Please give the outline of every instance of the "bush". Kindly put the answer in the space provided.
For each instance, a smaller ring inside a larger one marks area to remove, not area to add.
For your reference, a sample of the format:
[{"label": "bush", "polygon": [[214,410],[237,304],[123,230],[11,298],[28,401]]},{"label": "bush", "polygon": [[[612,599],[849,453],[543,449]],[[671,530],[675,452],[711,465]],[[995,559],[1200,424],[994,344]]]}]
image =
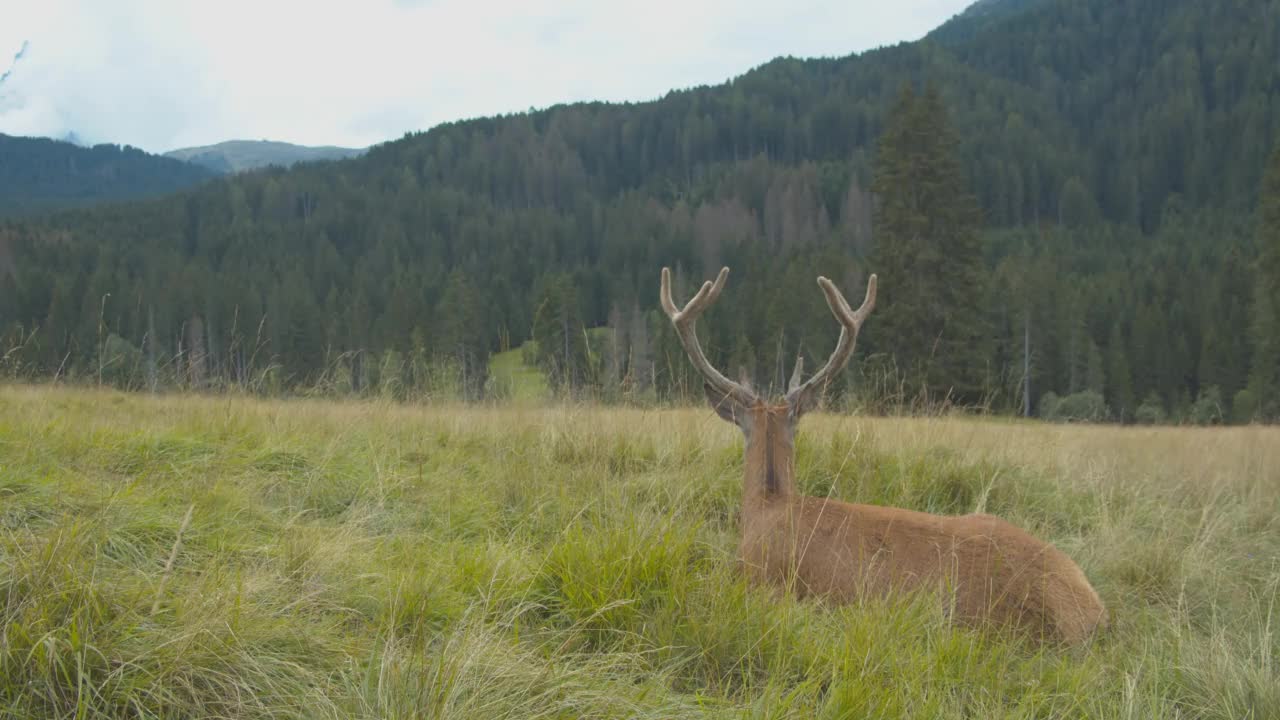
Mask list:
[{"label": "bush", "polygon": [[102,381],[122,389],[131,389],[143,386],[143,356],[139,349],[118,335],[112,333],[106,338],[101,352],[99,373]]},{"label": "bush", "polygon": [[1043,419],[1052,421],[1056,417],[1061,398],[1051,391],[1044,394],[1039,403],[1038,412],[1039,416]]},{"label": "bush", "polygon": [[1258,403],[1255,394],[1250,390],[1246,388],[1239,391],[1234,395],[1232,406],[1232,418],[1235,423],[1246,424],[1253,421],[1257,418],[1258,410]]},{"label": "bush", "polygon": [[1158,396],[1154,393],[1150,393],[1144,400],[1135,412],[1135,420],[1140,424],[1154,425],[1164,423],[1166,419],[1166,415],[1164,407]]},{"label": "bush", "polygon": [[1100,422],[1109,418],[1109,410],[1102,395],[1094,390],[1087,390],[1059,398],[1051,392],[1042,397],[1040,410],[1042,419],[1053,422]]},{"label": "bush", "polygon": [[1190,421],[1198,425],[1208,425],[1221,424],[1225,416],[1220,390],[1215,385],[1202,390],[1195,402],[1191,405],[1188,415]]}]

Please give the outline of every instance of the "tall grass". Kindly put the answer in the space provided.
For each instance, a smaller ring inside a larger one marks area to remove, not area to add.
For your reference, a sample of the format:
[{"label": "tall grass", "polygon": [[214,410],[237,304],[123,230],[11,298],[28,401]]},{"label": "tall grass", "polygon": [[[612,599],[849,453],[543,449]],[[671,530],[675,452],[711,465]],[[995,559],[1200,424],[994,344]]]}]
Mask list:
[{"label": "tall grass", "polygon": [[702,410],[428,407],[361,402],[128,395],[108,391],[0,386],[0,717],[261,717],[476,718],[751,717],[1280,718],[1277,595],[1280,590],[1280,432],[1274,429],[1118,429],[956,419],[875,419],[819,415],[801,424],[797,471],[806,492],[945,513],[993,511],[1052,540],[1081,563],[1111,610],[1112,628],[1087,650],[1060,650],[951,626],[925,597],[836,608],[747,587],[734,569],[742,444],[734,429]]}]

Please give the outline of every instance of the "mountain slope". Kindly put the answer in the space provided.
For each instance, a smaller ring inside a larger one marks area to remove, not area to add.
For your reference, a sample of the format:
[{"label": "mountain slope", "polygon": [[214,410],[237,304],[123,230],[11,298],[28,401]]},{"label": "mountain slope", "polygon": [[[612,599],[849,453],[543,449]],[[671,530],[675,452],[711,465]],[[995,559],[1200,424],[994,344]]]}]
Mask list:
[{"label": "mountain slope", "polygon": [[[857,293],[871,237],[870,170],[888,106],[906,84],[933,83],[940,91],[959,140],[958,153],[988,222],[990,383],[1004,402],[1020,389],[1024,331],[1034,346],[1033,395],[1104,392],[1115,417],[1130,418],[1149,395],[1168,413],[1184,410],[1212,386],[1229,398],[1241,388],[1252,269],[1248,222],[1264,158],[1280,127],[1280,76],[1272,59],[1280,32],[1280,0],[1240,1],[1228,8],[1195,0],[1044,0],[987,21],[968,40],[903,44],[837,60],[776,60],[721,85],[672,93],[654,103],[564,105],[536,113],[452,123],[381,145],[352,160],[240,175],[149,205],[69,214],[14,230],[19,282],[0,311],[0,324],[50,332],[30,345],[30,365],[54,371],[69,353],[90,368],[100,326],[85,320],[100,303],[123,341],[172,357],[197,344],[210,350],[208,374],[242,379],[271,357],[284,378],[304,383],[339,374],[351,389],[375,383],[384,360],[460,363],[473,382],[487,352],[531,338],[536,313],[556,310],[588,326],[611,325],[623,344],[615,367],[598,367],[600,375],[674,392],[694,386],[653,304],[658,267],[673,265],[683,288],[727,262],[735,277],[705,329],[712,358],[778,380],[781,355],[821,356],[834,343],[830,317],[812,283],[821,272]],[[859,347],[877,349],[874,328]]]},{"label": "mountain slope", "polygon": [[1157,225],[1169,199],[1193,207],[1251,208],[1262,176],[1267,151],[1273,146],[1280,123],[1280,72],[1273,58],[1280,56],[1280,3],[1275,0],[1237,0],[1221,3],[1086,0],[1037,3],[1033,11],[1010,14],[979,37],[952,48],[959,60],[982,75],[1011,82],[1034,93],[1039,106],[1071,123],[1072,136],[1066,140],[1088,154],[1087,174],[1081,177],[1108,217],[1150,228]]},{"label": "mountain slope", "polygon": [[69,143],[42,138],[17,137],[0,134],[0,216],[10,216],[171,193],[197,184],[214,176],[208,170],[170,159],[152,155],[128,146],[102,145],[86,148]]},{"label": "mountain slope", "polygon": [[275,141],[232,140],[206,146],[179,149],[167,152],[165,156],[200,165],[220,173],[237,172],[275,165],[288,167],[299,162],[345,159],[363,154],[365,149],[348,148],[329,146],[310,147]]},{"label": "mountain slope", "polygon": [[930,33],[927,38],[944,43],[954,43],[969,40],[995,24],[1035,6],[1051,0],[978,0],[963,11]]}]

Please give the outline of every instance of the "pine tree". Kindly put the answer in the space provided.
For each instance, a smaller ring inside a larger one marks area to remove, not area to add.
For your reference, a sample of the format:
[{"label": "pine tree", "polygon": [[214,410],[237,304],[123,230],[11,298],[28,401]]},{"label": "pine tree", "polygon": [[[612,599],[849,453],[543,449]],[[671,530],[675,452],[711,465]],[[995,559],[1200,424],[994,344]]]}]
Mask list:
[{"label": "pine tree", "polygon": [[450,274],[437,308],[437,353],[441,356],[452,358],[456,363],[460,374],[461,389],[465,397],[474,398],[479,396],[486,382],[489,351],[486,317],[485,298],[462,270],[456,269]]},{"label": "pine tree", "polygon": [[980,218],[976,200],[967,188],[956,153],[956,144],[939,93],[931,87],[918,97],[907,85],[896,102],[878,147],[873,188],[880,202],[874,225],[875,246],[869,268],[881,278],[876,323],[877,350],[892,354],[911,392],[926,389],[933,400],[948,395],[962,403],[979,403],[986,389],[986,367],[989,333],[982,309],[985,275],[978,230]]},{"label": "pine tree", "polygon": [[589,365],[585,337],[585,329],[578,307],[577,288],[570,275],[560,274],[547,279],[535,303],[533,330],[538,362],[547,374],[552,385],[563,391],[574,391],[581,388],[588,378]]},{"label": "pine tree", "polygon": [[616,394],[626,369],[626,362],[628,342],[626,326],[621,309],[614,303],[610,308],[608,319],[608,341],[605,350],[605,359],[601,382],[607,396],[612,396]]},{"label": "pine tree", "polygon": [[1131,376],[1128,360],[1128,349],[1125,342],[1119,322],[1113,324],[1107,349],[1108,360],[1106,377],[1107,383],[1106,400],[1121,423],[1132,419],[1135,406]]},{"label": "pine tree", "polygon": [[630,355],[627,361],[628,371],[628,385],[632,393],[637,395],[646,393],[651,389],[654,373],[653,353],[650,341],[649,320],[636,302],[632,307],[628,318],[630,345]]}]

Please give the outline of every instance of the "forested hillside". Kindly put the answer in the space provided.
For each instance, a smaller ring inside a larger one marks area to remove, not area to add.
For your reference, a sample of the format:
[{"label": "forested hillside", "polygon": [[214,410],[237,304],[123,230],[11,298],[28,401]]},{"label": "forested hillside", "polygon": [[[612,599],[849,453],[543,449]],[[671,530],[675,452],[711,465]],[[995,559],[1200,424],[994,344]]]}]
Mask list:
[{"label": "forested hillside", "polygon": [[261,168],[273,165],[289,167],[297,163],[341,159],[358,156],[363,153],[363,149],[328,146],[305,146],[282,142],[262,140],[231,140],[212,145],[179,149],[166,152],[165,156],[203,166],[218,173],[230,173]]},{"label": "forested hillside", "polygon": [[127,199],[168,194],[190,187],[214,176],[209,170],[172,159],[151,155],[132,147],[103,144],[88,148],[65,142],[42,138],[16,137],[0,134],[0,217],[20,215]]},{"label": "forested hillside", "polygon": [[[1280,128],[1280,0],[1042,0],[957,19],[927,39],[836,60],[779,59],[722,85],[675,92],[653,103],[562,105],[538,112],[448,124],[373,148],[361,159],[249,173],[160,200],[67,213],[0,231],[16,269],[0,286],[0,324],[9,336],[8,366],[32,373],[92,375],[123,384],[228,382],[406,393],[450,383],[480,395],[489,353],[536,338],[534,356],[558,385],[642,398],[696,387],[656,303],[658,270],[672,264],[683,296],[724,263],[734,268],[727,290],[701,326],[712,361],[779,384],[798,351],[822,359],[838,331],[813,280],[821,272],[857,298],[867,272],[880,272],[884,303],[859,339],[860,368],[843,380],[869,402],[953,400],[1021,409],[1028,367],[1033,408],[1053,417],[1215,420],[1273,414],[1275,323],[1266,316],[1276,264],[1259,263],[1259,249],[1277,233],[1255,223],[1266,160]],[[896,132],[931,142],[894,142]]]}]

